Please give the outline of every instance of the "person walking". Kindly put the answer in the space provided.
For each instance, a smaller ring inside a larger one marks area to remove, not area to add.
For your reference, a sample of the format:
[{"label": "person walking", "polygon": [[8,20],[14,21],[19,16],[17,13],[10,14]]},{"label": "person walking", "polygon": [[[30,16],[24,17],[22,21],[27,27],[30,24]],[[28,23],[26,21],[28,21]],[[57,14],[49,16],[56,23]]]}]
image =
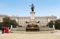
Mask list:
[{"label": "person walking", "polygon": [[4,28],[4,33],[9,33],[9,28],[7,27]]},{"label": "person walking", "polygon": [[4,28],[2,28],[2,34],[4,34]]}]

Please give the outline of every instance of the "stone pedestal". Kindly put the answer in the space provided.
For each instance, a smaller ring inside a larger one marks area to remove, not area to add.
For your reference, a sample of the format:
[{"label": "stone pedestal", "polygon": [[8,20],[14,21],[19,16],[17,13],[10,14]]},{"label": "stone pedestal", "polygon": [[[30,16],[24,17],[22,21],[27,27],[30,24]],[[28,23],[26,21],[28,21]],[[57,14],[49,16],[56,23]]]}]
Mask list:
[{"label": "stone pedestal", "polygon": [[34,14],[35,16],[35,12],[31,11],[33,12],[30,12],[30,21],[27,26],[26,29],[26,31],[39,31],[39,28],[35,19],[35,18]]},{"label": "stone pedestal", "polygon": [[33,20],[35,19],[35,12],[33,11],[31,12],[30,13],[30,19]]}]

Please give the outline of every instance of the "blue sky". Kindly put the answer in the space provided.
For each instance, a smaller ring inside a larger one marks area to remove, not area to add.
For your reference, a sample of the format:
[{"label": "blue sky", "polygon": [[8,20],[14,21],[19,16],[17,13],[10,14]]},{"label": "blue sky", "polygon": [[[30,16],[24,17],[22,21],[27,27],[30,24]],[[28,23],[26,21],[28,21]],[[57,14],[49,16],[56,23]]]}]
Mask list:
[{"label": "blue sky", "polygon": [[60,17],[60,0],[0,0],[0,14],[4,15],[8,15],[21,16],[29,16],[30,14],[31,8],[30,10],[31,6],[32,2],[33,3],[35,7],[35,12],[36,14],[34,15],[39,16],[49,16],[53,15],[58,17],[59,19]]}]

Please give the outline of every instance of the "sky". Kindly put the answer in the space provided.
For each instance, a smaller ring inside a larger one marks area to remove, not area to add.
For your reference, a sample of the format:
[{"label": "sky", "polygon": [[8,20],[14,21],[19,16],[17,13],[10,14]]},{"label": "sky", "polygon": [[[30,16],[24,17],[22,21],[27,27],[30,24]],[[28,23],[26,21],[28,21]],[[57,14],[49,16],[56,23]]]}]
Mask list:
[{"label": "sky", "polygon": [[31,8],[31,4],[33,3],[35,7],[35,11],[34,9],[35,12],[35,15],[38,16],[53,16],[51,15],[56,16],[58,17],[56,18],[60,18],[60,0],[0,0],[0,14],[3,15],[16,16],[30,16]]}]

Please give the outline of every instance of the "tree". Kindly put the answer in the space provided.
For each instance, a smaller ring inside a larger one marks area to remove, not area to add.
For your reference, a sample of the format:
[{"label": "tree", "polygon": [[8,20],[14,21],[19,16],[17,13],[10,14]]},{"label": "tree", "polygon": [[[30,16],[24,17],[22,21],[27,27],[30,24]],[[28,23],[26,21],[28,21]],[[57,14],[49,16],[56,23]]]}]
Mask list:
[{"label": "tree", "polygon": [[51,28],[52,28],[54,23],[52,22],[54,21],[50,21],[47,25],[48,26]]},{"label": "tree", "polygon": [[3,17],[3,23],[4,25],[2,26],[6,26],[10,27],[11,25],[11,19],[9,17],[5,17],[4,19]]},{"label": "tree", "polygon": [[15,27],[18,26],[17,22],[15,20],[11,20],[11,26],[12,24],[14,28]]},{"label": "tree", "polygon": [[7,26],[7,27],[11,27],[12,24],[14,28],[15,27],[18,25],[16,21],[15,20],[11,20],[9,17],[5,17],[4,19],[3,17],[3,22],[2,22],[4,27]]},{"label": "tree", "polygon": [[55,23],[52,22],[54,21],[50,21],[47,25],[50,27],[53,27],[53,23],[55,25],[55,29],[56,29],[60,30],[60,19],[55,20]]},{"label": "tree", "polygon": [[3,23],[1,21],[0,23],[0,27],[3,27]]},{"label": "tree", "polygon": [[60,30],[60,19],[59,19],[55,21],[55,28]]}]

